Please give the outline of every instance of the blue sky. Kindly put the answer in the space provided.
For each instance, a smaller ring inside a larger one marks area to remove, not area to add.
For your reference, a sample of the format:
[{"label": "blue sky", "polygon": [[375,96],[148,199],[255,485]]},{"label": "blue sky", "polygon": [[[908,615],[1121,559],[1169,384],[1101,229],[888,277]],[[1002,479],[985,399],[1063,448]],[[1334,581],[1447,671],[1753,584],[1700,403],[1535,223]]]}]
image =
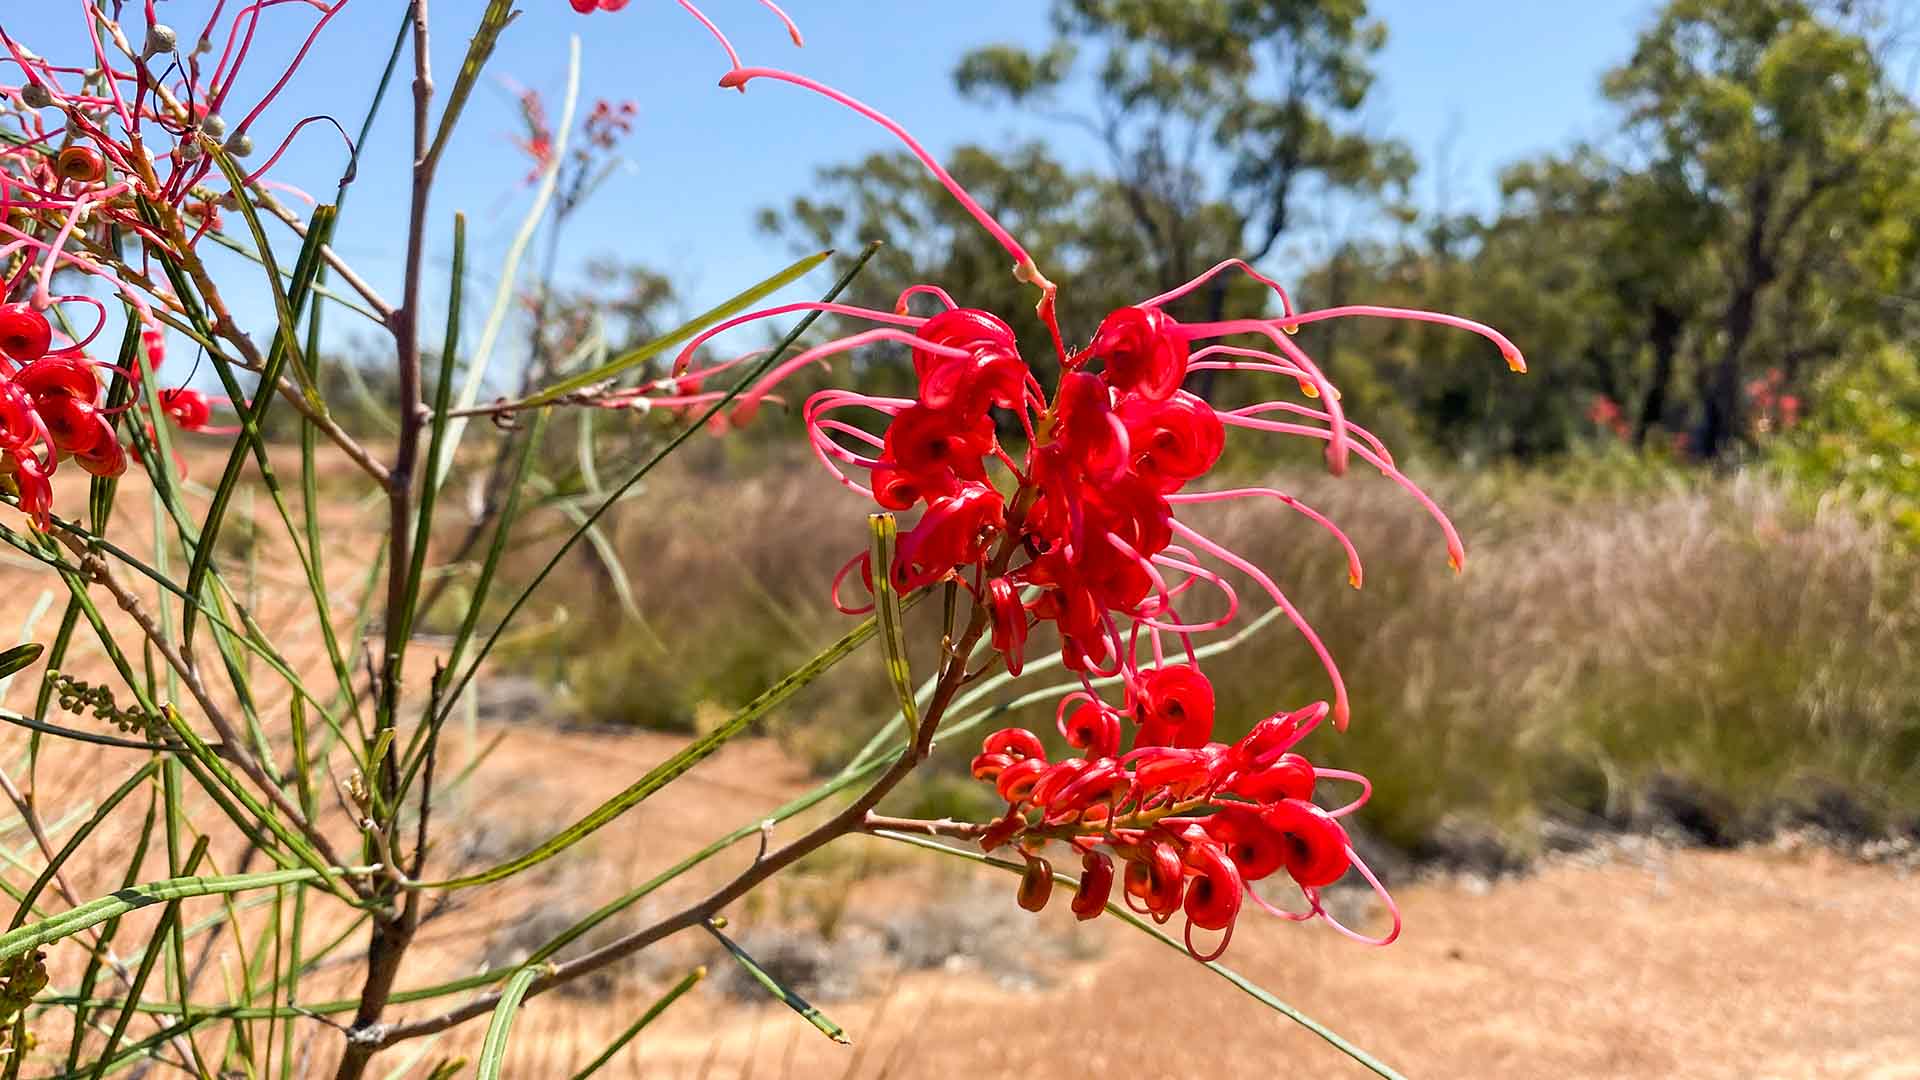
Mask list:
[{"label": "blue sky", "polygon": [[[568,238],[566,261],[610,254],[670,273],[692,312],[786,265],[793,252],[753,228],[754,212],[804,191],[814,168],[891,145],[884,133],[852,114],[788,86],[758,83],[746,96],[714,86],[725,59],[696,24],[668,0],[635,0],[624,12],[576,16],[559,0],[521,0],[528,11],[508,29],[490,71],[544,91],[557,110],[570,34],[582,35],[583,107],[601,96],[639,103],[630,167],[608,185]],[[1513,3],[1508,0],[1377,0],[1372,10],[1391,30],[1365,120],[1371,132],[1406,139],[1422,160],[1418,197],[1430,206],[1444,194],[1453,210],[1488,206],[1500,165],[1604,130],[1606,112],[1595,91],[1601,71],[1624,57],[1656,6],[1651,0]],[[948,81],[953,62],[964,48],[997,40],[1041,45],[1047,32],[1041,0],[974,0],[961,4],[791,0],[785,5],[807,33],[808,47],[795,51],[779,23],[752,0],[706,0],[704,8],[731,36],[748,62],[789,67],[828,81],[890,112],[939,154],[962,142],[1047,137],[1067,160],[1093,162],[1093,148],[1072,132],[959,100]],[[512,96],[491,80],[481,87],[448,156],[433,206],[433,224],[444,239],[454,209],[469,213],[473,265],[490,276],[525,210],[525,163],[508,140],[517,127]],[[401,0],[353,0],[328,28],[295,81],[255,128],[257,142],[268,147],[298,118],[323,112],[356,129],[402,10]],[[408,130],[405,86],[399,86],[367,147],[336,246],[390,297],[398,295]],[[326,195],[346,158],[344,145],[328,126],[309,125],[273,175]],[[270,11],[238,100],[258,98],[311,20],[291,4]],[[78,20],[61,5],[7,1],[6,30],[50,57],[74,46]],[[434,68],[441,87],[449,84],[482,0],[435,0]],[[200,0],[162,0],[161,10],[189,40],[191,17],[208,9]],[[242,289],[235,306],[269,317],[264,291]],[[1282,252],[1271,268],[1282,275],[1298,272],[1298,260]]]}]

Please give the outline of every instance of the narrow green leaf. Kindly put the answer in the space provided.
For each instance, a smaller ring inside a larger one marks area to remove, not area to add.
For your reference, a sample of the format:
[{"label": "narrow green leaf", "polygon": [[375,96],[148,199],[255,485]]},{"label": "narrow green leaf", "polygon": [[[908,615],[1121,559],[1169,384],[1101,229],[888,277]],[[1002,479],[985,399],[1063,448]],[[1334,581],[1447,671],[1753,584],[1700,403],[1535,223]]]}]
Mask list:
[{"label": "narrow green leaf", "polygon": [[517,15],[510,0],[490,0],[475,31],[449,94],[427,156],[428,161],[437,162],[453,132],[484,66],[492,54],[501,34]]},{"label": "narrow green leaf", "polygon": [[[295,330],[290,320],[306,298],[307,290],[323,262],[318,253],[331,234],[335,208],[324,205],[316,208],[295,266],[295,297],[292,310],[282,312],[282,328],[275,335],[252,400],[242,407],[245,396],[224,363],[213,364],[235,404],[243,428],[215,489],[189,569],[185,586],[187,594],[198,596],[208,573],[219,532],[249,451],[268,469],[267,450],[259,428],[276,396],[279,379],[288,357],[298,348],[293,341]],[[191,642],[193,610],[190,606],[183,615],[182,639]],[[252,206],[242,197],[240,206]]]},{"label": "narrow green leaf", "polygon": [[[454,216],[452,258],[446,328],[442,346],[440,371],[435,393],[426,461],[432,464],[440,459],[448,431],[449,411],[459,343],[466,255],[466,217],[457,212]],[[400,617],[402,630],[398,640],[407,641],[418,614],[416,607],[420,594],[440,486],[429,481],[420,493],[411,562],[407,572],[406,605]]]},{"label": "narrow green leaf", "polygon": [[776,274],[704,312],[666,334],[627,351],[599,366],[577,373],[535,393],[520,403],[522,407],[537,407],[567,394],[610,380],[667,349],[684,342],[706,328],[742,311],[782,288],[798,280],[826,261],[833,253],[829,250],[804,257]]},{"label": "narrow green leaf", "polygon": [[[204,776],[196,771],[196,779],[204,780],[206,788],[222,788],[263,826],[283,843],[287,850],[326,880],[329,888],[335,887],[330,870],[309,841],[283,822],[244,785],[180,715],[177,709],[169,704],[160,706],[158,713],[184,745],[185,756],[206,772]],[[269,855],[279,855],[277,851],[269,846]]]},{"label": "narrow green leaf", "polygon": [[[247,195],[248,187],[244,174],[230,153],[221,147],[212,147],[207,152],[229,183],[234,200],[251,234],[267,276],[278,322],[277,337],[294,372],[294,378],[310,402],[318,408],[324,405],[303,356],[298,333],[299,308],[282,285],[280,272],[269,239],[252,200]],[[290,279],[291,288],[301,293],[309,291],[318,272],[316,265],[302,279],[300,264],[310,259],[316,264],[321,263],[320,248],[326,243],[323,236],[318,243],[310,231]],[[335,208],[327,206],[326,213],[330,224]],[[316,222],[321,216],[320,208],[315,208]],[[273,387],[263,380],[262,387]]]},{"label": "narrow green leaf", "polygon": [[[108,920],[100,929],[96,946],[90,953],[75,994],[84,1000],[92,991],[118,929],[119,920]],[[150,844],[159,800],[157,795],[151,795],[139,834],[122,880],[123,889],[136,884],[137,875]],[[65,1070],[70,1074],[78,1068],[83,1045],[89,1008],[85,1004],[73,1006],[74,1020]]]},{"label": "narrow green leaf", "polygon": [[[294,868],[215,877],[182,876],[125,888],[49,918],[21,926],[0,936],[0,959],[6,959],[85,930],[107,920],[147,906],[195,897],[232,893],[319,880],[322,873],[309,867]],[[378,865],[328,869],[335,876],[367,876],[379,871]]]},{"label": "narrow green leaf", "polygon": [[[448,648],[445,664],[435,675],[431,703],[439,704],[446,679],[461,661],[464,652],[476,629],[502,558],[519,516],[523,493],[529,485],[527,479],[532,460],[546,430],[547,414],[537,414],[521,445],[503,507],[494,524],[494,531],[463,620]],[[449,715],[449,709],[433,709],[426,723],[417,726],[408,747],[397,798],[403,800],[425,758],[425,750]]]},{"label": "narrow green leaf", "polygon": [[0,678],[5,678],[25,669],[37,661],[44,651],[44,646],[38,643],[29,642],[12,647],[0,653]]},{"label": "narrow green leaf", "polygon": [[128,1044],[110,1057],[103,1056],[91,1066],[76,1066],[57,1076],[54,1080],[84,1080],[84,1078],[111,1075],[149,1057],[153,1051],[205,1024],[231,1018],[237,1010],[228,1008],[195,1013],[191,1018],[171,1024],[136,1042]]},{"label": "narrow green leaf", "polygon": [[167,750],[172,748],[141,741],[116,737],[41,721],[6,710],[0,710],[0,722],[25,728],[36,732],[83,743],[150,752],[156,750]]},{"label": "narrow green leaf", "polygon": [[876,513],[869,516],[871,534],[870,563],[875,609],[885,653],[887,674],[895,689],[908,731],[918,730],[918,719],[914,689],[901,622],[900,598],[893,585],[891,572],[897,539],[897,521],[891,513]]},{"label": "narrow green leaf", "polygon": [[570,1080],[586,1080],[605,1065],[646,1027],[682,996],[688,992],[707,975],[705,965],[696,967],[650,1006],[635,1022],[626,1029],[586,1066],[574,1075]]},{"label": "narrow green leaf", "polygon": [[835,1042],[848,1045],[851,1041],[840,1026],[799,995],[779,982],[736,943],[725,934],[709,919],[701,924],[750,975],[774,996]]},{"label": "narrow green leaf", "polygon": [[[145,985],[165,950],[152,947],[144,958],[128,990],[126,1002],[91,1075],[96,1080],[105,1075],[116,1048],[123,1037],[135,1013],[134,1005],[139,1001]],[[158,941],[179,918],[179,899],[170,899],[154,932],[153,940]],[[186,864],[188,872],[197,866],[206,851],[208,840],[203,835],[196,844]],[[4,950],[5,939],[13,937],[11,933],[0,939],[0,950]],[[26,948],[37,947],[37,943]],[[115,916],[124,912],[114,912]]]},{"label": "narrow green leaf", "polygon": [[511,1029],[528,990],[534,981],[548,969],[543,965],[529,965],[516,971],[503,989],[501,997],[492,1015],[477,1062],[476,1080],[496,1080],[500,1077]]}]

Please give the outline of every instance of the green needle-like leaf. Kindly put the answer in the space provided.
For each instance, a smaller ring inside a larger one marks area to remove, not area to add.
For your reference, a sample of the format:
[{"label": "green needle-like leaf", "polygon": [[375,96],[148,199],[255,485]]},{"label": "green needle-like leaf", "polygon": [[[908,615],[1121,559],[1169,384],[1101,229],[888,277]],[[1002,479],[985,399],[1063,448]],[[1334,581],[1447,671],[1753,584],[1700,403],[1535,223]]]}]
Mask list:
[{"label": "green needle-like leaf", "polygon": [[709,920],[701,924],[754,979],[767,989],[770,993],[835,1042],[845,1044],[851,1043],[843,1028],[798,994],[782,984]]},{"label": "green needle-like leaf", "polygon": [[547,970],[543,965],[528,965],[515,972],[502,991],[502,995],[492,1015],[477,1063],[476,1080],[496,1080],[500,1077],[510,1031],[529,988],[534,981]]},{"label": "green needle-like leaf", "polygon": [[693,969],[653,1004],[586,1066],[574,1075],[570,1080],[586,1080],[605,1065],[671,1005],[688,992],[707,975],[707,968],[703,965]]},{"label": "green needle-like leaf", "polygon": [[[66,938],[107,920],[153,904],[202,896],[226,894],[320,880],[320,871],[302,866],[288,869],[214,877],[183,876],[125,888],[83,904],[64,913],[21,926],[0,936],[0,961],[40,946]],[[329,868],[332,876],[366,876],[379,871],[378,865],[347,868]]]},{"label": "green needle-like leaf", "polygon": [[534,407],[548,403],[567,394],[608,381],[669,348],[681,344],[706,328],[743,311],[773,293],[798,280],[826,261],[833,252],[823,251],[798,260],[787,268],[695,317],[667,334],[635,347],[599,366],[570,376],[533,394],[520,403],[520,407]]},{"label": "green needle-like leaf", "polygon": [[12,647],[0,653],[0,678],[8,677],[30,666],[39,659],[45,648],[40,643],[29,642]]},{"label": "green needle-like leaf", "polygon": [[891,574],[897,538],[897,523],[893,514],[877,513],[869,516],[871,535],[870,564],[875,610],[886,655],[886,669],[901,704],[901,714],[910,730],[917,730],[918,722],[915,694],[901,623],[900,599],[893,585]]}]

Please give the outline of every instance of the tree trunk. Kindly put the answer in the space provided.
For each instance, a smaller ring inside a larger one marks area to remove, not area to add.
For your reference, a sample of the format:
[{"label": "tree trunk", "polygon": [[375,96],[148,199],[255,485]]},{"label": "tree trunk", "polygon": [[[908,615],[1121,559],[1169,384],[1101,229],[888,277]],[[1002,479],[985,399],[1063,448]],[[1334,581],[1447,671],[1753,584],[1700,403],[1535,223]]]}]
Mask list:
[{"label": "tree trunk", "polygon": [[1653,427],[1661,422],[1665,414],[1683,323],[1678,312],[1664,303],[1655,302],[1651,308],[1648,338],[1653,351],[1653,369],[1649,383],[1641,401],[1632,436],[1632,444],[1636,450],[1643,449],[1648,435]]},{"label": "tree trunk", "polygon": [[1702,415],[1696,451],[1703,460],[1716,461],[1725,456],[1738,440],[1743,429],[1741,378],[1745,352],[1754,327],[1758,285],[1741,287],[1729,305],[1723,323],[1726,341],[1719,361],[1701,373],[1700,388]]}]

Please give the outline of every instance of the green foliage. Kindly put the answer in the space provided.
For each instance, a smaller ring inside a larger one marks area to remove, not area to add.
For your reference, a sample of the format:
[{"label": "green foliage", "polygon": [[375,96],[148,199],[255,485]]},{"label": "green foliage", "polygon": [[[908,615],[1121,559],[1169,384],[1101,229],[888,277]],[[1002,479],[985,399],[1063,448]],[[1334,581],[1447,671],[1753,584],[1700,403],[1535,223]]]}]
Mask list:
[{"label": "green foliage", "polygon": [[1920,363],[1911,349],[1888,347],[1874,351],[1851,367],[1834,369],[1816,390],[1817,407],[1804,423],[1771,444],[1770,461],[1811,491],[1841,493],[1869,517],[1888,523],[1911,544],[1920,544]]},{"label": "green foliage", "polygon": [[1913,334],[1910,311],[1887,298],[1909,291],[1915,278],[1920,199],[1920,116],[1879,59],[1877,29],[1850,5],[1777,0],[1677,0],[1642,33],[1631,57],[1605,77],[1604,91],[1621,109],[1622,137],[1512,166],[1503,176],[1504,204],[1490,220],[1440,219],[1397,245],[1337,257],[1317,275],[1334,303],[1349,295],[1461,310],[1497,323],[1535,360],[1526,384],[1488,392],[1493,373],[1462,355],[1469,344],[1396,328],[1358,329],[1341,346],[1390,370],[1433,441],[1458,453],[1537,455],[1564,451],[1591,430],[1584,417],[1601,398],[1620,410],[1624,438],[1635,448],[1662,449],[1675,442],[1699,458],[1724,458],[1752,445],[1762,419],[1748,391],[1752,380],[1777,371],[1785,392],[1808,397],[1825,372]]}]

